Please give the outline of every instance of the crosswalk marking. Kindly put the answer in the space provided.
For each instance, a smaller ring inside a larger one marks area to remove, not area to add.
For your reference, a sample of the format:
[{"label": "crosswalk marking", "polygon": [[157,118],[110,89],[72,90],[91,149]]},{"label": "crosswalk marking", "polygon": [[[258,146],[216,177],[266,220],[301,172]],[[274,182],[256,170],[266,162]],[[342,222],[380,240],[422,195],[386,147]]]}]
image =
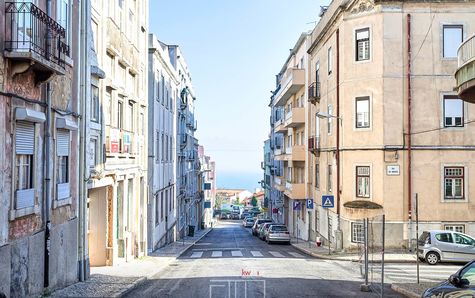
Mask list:
[{"label": "crosswalk marking", "polygon": [[241,251],[231,251],[231,255],[234,256],[242,257],[243,255]]},{"label": "crosswalk marking", "polygon": [[191,258],[201,258],[203,254],[203,252],[201,251],[197,252],[193,252],[191,256]]},{"label": "crosswalk marking", "polygon": [[295,252],[287,252],[294,257],[299,258],[303,258],[303,255],[300,254]]},{"label": "crosswalk marking", "polygon": [[252,256],[255,257],[261,257],[264,255],[259,251],[251,251]]},{"label": "crosswalk marking", "polygon": [[212,257],[222,257],[222,251],[213,251],[212,253]]},{"label": "crosswalk marking", "polygon": [[284,257],[281,253],[274,251],[269,251],[269,253],[275,257]]}]

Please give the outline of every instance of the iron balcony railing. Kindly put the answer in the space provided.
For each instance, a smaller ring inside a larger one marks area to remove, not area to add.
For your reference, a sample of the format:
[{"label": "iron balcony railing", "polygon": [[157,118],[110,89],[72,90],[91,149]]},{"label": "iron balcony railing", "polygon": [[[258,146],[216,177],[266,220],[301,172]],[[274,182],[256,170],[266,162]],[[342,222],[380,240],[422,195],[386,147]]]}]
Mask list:
[{"label": "iron balcony railing", "polygon": [[313,102],[311,103],[319,102],[320,98],[320,82],[313,82],[308,88],[308,101]]},{"label": "iron balcony railing", "polygon": [[64,67],[65,57],[70,55],[70,48],[66,41],[66,30],[58,23],[38,7],[31,2],[5,2],[5,50],[12,52],[32,52],[37,54],[46,59]]}]

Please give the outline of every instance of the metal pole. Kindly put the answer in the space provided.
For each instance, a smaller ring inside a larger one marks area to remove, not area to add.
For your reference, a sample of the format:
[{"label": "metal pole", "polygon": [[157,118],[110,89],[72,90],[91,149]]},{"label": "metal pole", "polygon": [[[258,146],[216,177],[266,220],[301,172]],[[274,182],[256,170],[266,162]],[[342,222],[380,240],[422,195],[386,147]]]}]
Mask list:
[{"label": "metal pole", "polygon": [[368,218],[365,218],[364,223],[365,237],[364,242],[365,240],[365,285],[368,286],[368,271],[369,267],[368,260],[368,222]]},{"label": "metal pole", "polygon": [[328,253],[330,256],[331,252],[331,246],[330,233],[331,235],[330,226],[330,219],[329,210],[327,207],[327,226],[328,234],[327,232],[328,240]]},{"label": "metal pole", "polygon": [[384,260],[385,250],[385,216],[383,213],[382,220],[382,247],[381,266],[381,297],[384,297],[384,268],[385,264]]},{"label": "metal pole", "polygon": [[416,258],[417,276],[417,284],[421,283],[420,282],[419,260],[418,251],[418,242],[417,242],[419,237],[418,230],[418,195],[416,192],[415,197],[415,204],[416,222],[416,250],[415,248],[416,254]]}]

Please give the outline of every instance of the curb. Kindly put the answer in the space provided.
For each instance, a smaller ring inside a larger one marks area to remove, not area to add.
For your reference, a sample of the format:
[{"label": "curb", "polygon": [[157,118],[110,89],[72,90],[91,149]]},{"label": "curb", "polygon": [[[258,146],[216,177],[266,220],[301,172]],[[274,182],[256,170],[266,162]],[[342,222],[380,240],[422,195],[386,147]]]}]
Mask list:
[{"label": "curb", "polygon": [[397,285],[392,284],[391,287],[391,289],[400,294],[406,296],[404,297],[413,298],[419,298],[422,296],[410,290],[408,290]]},{"label": "curb", "polygon": [[112,296],[113,297],[121,297],[125,295],[133,290],[138,287],[144,284],[148,279],[147,277],[141,277],[136,280],[128,287],[117,293]]},{"label": "curb", "polygon": [[184,254],[190,247],[194,245],[203,238],[214,229],[212,228],[210,228],[210,229],[198,238],[192,243],[191,243],[174,258],[177,258]]},{"label": "curb", "polygon": [[[336,256],[338,255],[330,255],[318,254],[310,251],[304,248],[297,246],[292,243],[291,244],[292,246],[298,250],[308,255],[319,259],[332,260],[342,261],[353,262],[358,262],[358,260],[356,259],[343,259]],[[416,263],[416,260],[399,259],[395,259],[389,260],[385,259],[385,264],[394,263]]]}]

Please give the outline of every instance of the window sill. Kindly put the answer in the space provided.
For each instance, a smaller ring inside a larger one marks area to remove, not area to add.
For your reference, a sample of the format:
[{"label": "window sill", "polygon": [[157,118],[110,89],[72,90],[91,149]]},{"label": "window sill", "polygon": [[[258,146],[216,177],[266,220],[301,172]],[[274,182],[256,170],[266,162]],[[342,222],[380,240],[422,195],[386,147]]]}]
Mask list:
[{"label": "window sill", "polygon": [[63,206],[70,205],[71,205],[72,201],[72,197],[68,197],[68,198],[57,200],[59,199],[54,200],[53,203],[53,209],[55,209]]},{"label": "window sill", "polygon": [[445,198],[441,201],[444,203],[468,203],[468,199],[466,198],[454,199],[448,198],[450,199]]},{"label": "window sill", "polygon": [[10,210],[9,213],[9,220],[12,221],[19,218],[34,214],[39,214],[40,212],[40,210],[39,205],[35,205],[35,206],[18,209]]}]

